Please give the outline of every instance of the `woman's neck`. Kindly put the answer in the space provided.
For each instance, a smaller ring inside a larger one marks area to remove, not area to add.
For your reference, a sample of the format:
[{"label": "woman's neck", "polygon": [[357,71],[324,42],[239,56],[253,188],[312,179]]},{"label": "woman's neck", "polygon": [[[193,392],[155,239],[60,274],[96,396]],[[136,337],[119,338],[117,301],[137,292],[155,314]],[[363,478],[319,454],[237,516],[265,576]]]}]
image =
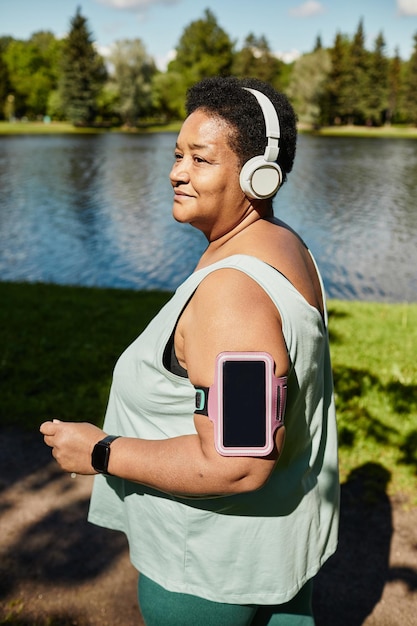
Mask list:
[{"label": "woman's neck", "polygon": [[214,240],[210,241],[205,251],[201,257],[196,269],[200,269],[226,257],[244,250],[246,241],[250,240],[259,225],[266,219],[270,219],[261,215],[258,211],[254,210],[243,218],[234,228]]}]

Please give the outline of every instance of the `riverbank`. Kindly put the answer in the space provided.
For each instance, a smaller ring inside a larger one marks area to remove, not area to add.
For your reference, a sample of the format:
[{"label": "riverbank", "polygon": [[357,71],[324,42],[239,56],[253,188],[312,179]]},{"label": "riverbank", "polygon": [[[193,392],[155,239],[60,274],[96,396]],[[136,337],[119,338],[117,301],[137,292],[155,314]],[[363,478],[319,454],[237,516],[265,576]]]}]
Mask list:
[{"label": "riverbank", "polygon": [[103,126],[87,127],[75,126],[67,122],[48,122],[50,123],[25,121],[8,122],[0,121],[0,136],[15,135],[26,135],[24,134],[37,135],[70,134],[85,134],[89,135],[110,133],[145,134],[152,132],[178,132],[182,122],[175,122],[168,124],[151,124],[136,128],[126,127],[111,127]]},{"label": "riverbank", "polygon": [[[136,128],[124,127],[76,127],[67,122],[48,122],[50,123],[24,121],[8,122],[0,121],[0,136],[32,134],[94,134],[115,133],[146,134],[152,132],[179,132],[181,121],[173,122],[169,124],[151,124]],[[315,134],[319,136],[338,137],[396,138],[417,139],[417,127],[409,127],[392,125],[379,127],[357,126],[352,125],[324,127],[316,129],[299,124],[299,133]]]},{"label": "riverbank", "polygon": [[407,139],[417,139],[417,127],[389,126],[376,127],[360,126],[347,125],[345,126],[340,126],[324,127],[316,131],[308,131],[320,136],[333,137],[345,137],[354,138],[358,137],[371,138],[384,138]]}]

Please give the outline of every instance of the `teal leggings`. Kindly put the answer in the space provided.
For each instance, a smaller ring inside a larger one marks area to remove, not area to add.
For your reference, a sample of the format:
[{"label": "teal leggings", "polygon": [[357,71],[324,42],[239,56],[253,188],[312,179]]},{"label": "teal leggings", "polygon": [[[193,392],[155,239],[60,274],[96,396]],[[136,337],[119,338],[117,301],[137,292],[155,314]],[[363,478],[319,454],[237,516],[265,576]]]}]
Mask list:
[{"label": "teal leggings", "polygon": [[238,605],[213,602],[196,596],[168,591],[163,588],[145,576],[140,575],[138,588],[139,604],[144,621],[147,626],[314,626],[311,603],[312,595],[312,581],[308,582],[293,599],[284,604],[272,606]]}]

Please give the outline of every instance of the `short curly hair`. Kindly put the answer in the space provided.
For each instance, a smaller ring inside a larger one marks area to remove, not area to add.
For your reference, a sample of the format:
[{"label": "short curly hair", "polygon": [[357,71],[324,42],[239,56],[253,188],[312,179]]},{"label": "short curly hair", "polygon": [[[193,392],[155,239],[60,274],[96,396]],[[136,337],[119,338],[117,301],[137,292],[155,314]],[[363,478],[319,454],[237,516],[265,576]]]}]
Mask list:
[{"label": "short curly hair", "polygon": [[263,154],[267,143],[265,124],[262,110],[253,95],[243,89],[245,87],[258,90],[265,94],[272,102],[277,112],[280,125],[280,148],[277,162],[281,168],[284,182],[292,169],[295,155],[297,138],[296,115],[289,101],[285,95],[278,92],[266,82],[253,78],[239,79],[235,77],[213,77],[204,79],[191,87],[187,92],[186,111],[188,116],[198,109],[204,110],[207,114],[223,118],[236,131],[231,133],[229,141],[230,147],[239,156],[241,166],[252,157]]}]

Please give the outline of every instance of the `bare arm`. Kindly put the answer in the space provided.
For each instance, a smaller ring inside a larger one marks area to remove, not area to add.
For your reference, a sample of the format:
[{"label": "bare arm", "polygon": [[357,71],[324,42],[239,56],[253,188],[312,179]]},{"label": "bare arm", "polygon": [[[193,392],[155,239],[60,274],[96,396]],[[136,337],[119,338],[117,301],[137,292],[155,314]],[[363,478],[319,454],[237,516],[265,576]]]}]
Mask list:
[{"label": "bare arm", "polygon": [[[266,351],[271,353],[275,361],[277,375],[284,375],[289,367],[277,310],[262,289],[244,274],[231,270],[221,270],[205,278],[184,313],[178,327],[176,343],[179,358],[188,371],[191,383],[208,387],[213,382],[215,358],[220,351]],[[112,443],[109,467],[109,472],[122,478],[147,485],[165,492],[186,495],[223,495],[255,490],[262,486],[269,477],[283,444],[284,429],[277,430],[276,448],[268,458],[240,457],[223,457],[216,452],[214,445],[213,425],[207,417],[196,414],[194,418],[197,434],[156,441],[121,437]],[[81,473],[95,473],[91,466],[91,452],[95,443],[104,436],[103,432],[87,424],[45,422],[41,428],[47,444],[53,447],[54,456],[65,470]]]}]

